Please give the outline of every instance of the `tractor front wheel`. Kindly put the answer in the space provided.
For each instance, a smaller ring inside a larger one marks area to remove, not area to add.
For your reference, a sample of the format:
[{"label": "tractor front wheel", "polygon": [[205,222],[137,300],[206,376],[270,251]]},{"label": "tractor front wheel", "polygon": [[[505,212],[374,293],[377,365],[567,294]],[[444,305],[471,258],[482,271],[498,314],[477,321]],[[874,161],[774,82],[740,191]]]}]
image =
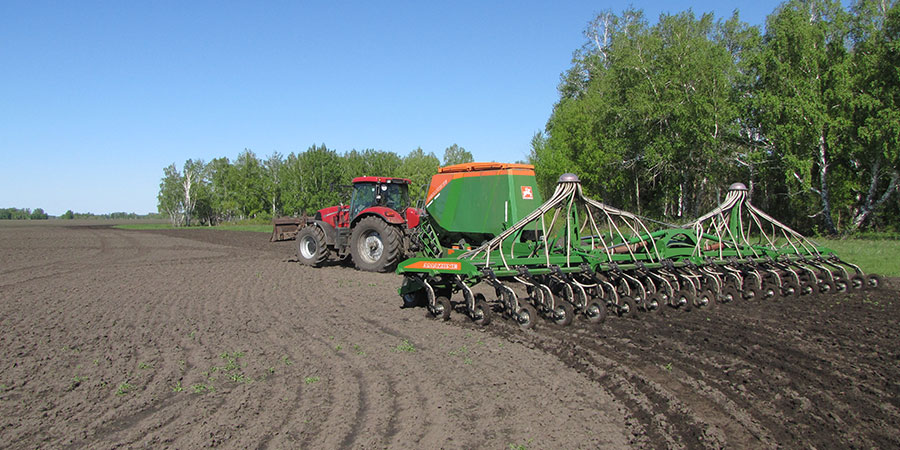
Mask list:
[{"label": "tractor front wheel", "polygon": [[298,247],[298,258],[301,263],[315,267],[319,266],[327,260],[329,255],[329,251],[325,242],[325,234],[323,230],[317,226],[313,225],[309,225],[301,229],[298,233],[296,239]]},{"label": "tractor front wheel", "polygon": [[401,254],[401,233],[398,228],[373,215],[360,220],[353,229],[351,236],[350,248],[353,260],[357,268],[361,270],[375,272],[386,272],[392,270],[399,261]]}]

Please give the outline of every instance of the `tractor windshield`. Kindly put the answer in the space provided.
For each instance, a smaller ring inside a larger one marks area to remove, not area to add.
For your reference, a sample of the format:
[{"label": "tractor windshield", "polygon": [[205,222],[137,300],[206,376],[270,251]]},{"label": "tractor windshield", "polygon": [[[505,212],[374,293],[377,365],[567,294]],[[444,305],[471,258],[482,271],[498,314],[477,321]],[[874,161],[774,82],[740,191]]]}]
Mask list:
[{"label": "tractor windshield", "polygon": [[382,194],[382,204],[387,207],[401,213],[405,211],[409,204],[408,187],[406,184],[398,184],[393,183],[389,184],[381,184]]},{"label": "tractor windshield", "polygon": [[350,218],[355,217],[363,210],[376,204],[376,183],[372,182],[361,182],[354,184],[354,189],[353,196],[351,200],[351,205]]},{"label": "tractor windshield", "polygon": [[389,183],[359,182],[354,185],[354,192],[351,201],[351,207],[350,216],[354,217],[367,208],[377,205],[384,206],[401,213],[409,206],[408,188],[407,184]]}]

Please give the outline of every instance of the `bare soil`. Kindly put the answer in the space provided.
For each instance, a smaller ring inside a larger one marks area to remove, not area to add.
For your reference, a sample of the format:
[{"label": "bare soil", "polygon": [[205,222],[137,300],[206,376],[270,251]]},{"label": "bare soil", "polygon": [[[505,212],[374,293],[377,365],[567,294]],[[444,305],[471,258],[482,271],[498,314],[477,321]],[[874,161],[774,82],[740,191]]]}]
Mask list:
[{"label": "bare soil", "polygon": [[269,243],[267,234],[202,230],[128,231],[96,226],[0,227],[0,447],[71,447],[380,448],[724,448],[900,448],[900,347],[896,335],[900,298],[897,280],[888,280],[880,290],[761,302],[737,302],[710,310],[610,319],[598,326],[579,320],[565,329],[543,321],[531,332],[499,318],[483,329],[459,313],[446,323],[426,319],[424,309],[399,309],[399,275],[360,272],[343,265],[314,269],[295,263],[293,242]]}]

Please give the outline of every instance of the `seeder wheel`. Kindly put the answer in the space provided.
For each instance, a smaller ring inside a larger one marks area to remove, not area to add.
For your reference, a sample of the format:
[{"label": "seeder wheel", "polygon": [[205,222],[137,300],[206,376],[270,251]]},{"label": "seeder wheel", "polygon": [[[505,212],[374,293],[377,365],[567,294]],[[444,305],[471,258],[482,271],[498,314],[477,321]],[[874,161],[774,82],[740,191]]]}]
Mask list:
[{"label": "seeder wheel", "polygon": [[537,312],[533,306],[524,302],[521,306],[521,308],[515,316],[517,322],[522,329],[530,329],[534,327],[537,315]]},{"label": "seeder wheel", "polygon": [[764,282],[762,288],[760,292],[760,298],[763,300],[771,300],[775,298],[778,294],[778,290],[775,284],[768,282]]},{"label": "seeder wheel", "polygon": [[836,287],[834,282],[828,279],[824,279],[818,282],[818,289],[819,293],[826,294],[832,293],[836,292]]},{"label": "seeder wheel", "polygon": [[479,293],[475,297],[476,300],[474,310],[472,313],[472,318],[475,323],[482,326],[488,325],[491,321],[492,315],[492,311],[489,304],[485,300],[483,295]]},{"label": "seeder wheel", "polygon": [[567,326],[571,324],[573,320],[574,316],[574,309],[573,305],[565,301],[561,301],[552,312],[554,322],[562,326]]},{"label": "seeder wheel", "polygon": [[866,281],[864,276],[860,274],[856,274],[851,277],[850,282],[850,287],[855,290],[861,290],[866,288]]},{"label": "seeder wheel", "polygon": [[801,287],[797,283],[793,279],[783,282],[782,286],[781,291],[782,296],[786,298],[796,298],[800,296],[801,292]]},{"label": "seeder wheel", "polygon": [[711,309],[715,307],[716,299],[714,292],[709,288],[701,290],[697,298],[694,303],[698,308],[703,309]]},{"label": "seeder wheel", "polygon": [[587,320],[592,323],[600,323],[605,320],[607,315],[606,306],[604,302],[593,300],[586,306],[584,310],[584,314]]},{"label": "seeder wheel", "polygon": [[620,317],[626,317],[636,319],[638,312],[636,305],[634,301],[631,297],[625,296],[620,296],[618,308],[617,312]]},{"label": "seeder wheel", "polygon": [[655,292],[649,295],[645,302],[645,310],[648,312],[656,314],[656,313],[660,313],[665,304],[664,295],[660,292]]},{"label": "seeder wheel", "polygon": [[881,282],[880,276],[876,274],[870,274],[866,276],[866,289],[874,289],[878,288]]},{"label": "seeder wheel", "polygon": [[432,317],[440,320],[445,321],[449,320],[452,308],[452,304],[448,298],[443,296],[440,296],[435,299],[435,305],[429,307],[429,313]]},{"label": "seeder wheel", "polygon": [[720,297],[720,301],[723,303],[729,303],[737,300],[742,297],[739,291],[736,287],[730,285],[726,285],[722,290]]}]

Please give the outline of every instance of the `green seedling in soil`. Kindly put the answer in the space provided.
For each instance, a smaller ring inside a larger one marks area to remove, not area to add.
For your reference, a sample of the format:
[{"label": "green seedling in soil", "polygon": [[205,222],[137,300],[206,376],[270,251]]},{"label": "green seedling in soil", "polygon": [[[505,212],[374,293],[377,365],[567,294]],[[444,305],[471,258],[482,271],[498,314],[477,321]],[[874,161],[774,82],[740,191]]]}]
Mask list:
[{"label": "green seedling in soil", "polygon": [[117,396],[121,396],[127,394],[133,390],[134,386],[129,383],[125,382],[122,382],[118,387],[116,393]]},{"label": "green seedling in soil", "polygon": [[364,356],[365,354],[360,345],[356,344],[353,344],[353,350],[356,351],[357,355],[359,355]]},{"label": "green seedling in soil", "polygon": [[529,438],[526,442],[526,444],[517,444],[513,443],[509,443],[509,449],[512,450],[526,450],[528,449],[527,444],[531,444],[533,442],[533,438]]},{"label": "green seedling in soil", "polygon": [[452,351],[449,352],[449,355],[452,356],[463,355],[468,353],[468,350],[466,345],[462,345],[459,349]]},{"label": "green seedling in soil", "polygon": [[229,377],[233,382],[242,383],[252,383],[253,381],[252,379],[248,377],[241,373],[234,373],[229,376]]},{"label": "green seedling in soil", "polygon": [[153,368],[153,364],[151,363],[141,362],[140,364],[139,362],[138,368],[141,370],[151,369]]},{"label": "green seedling in soil", "polygon": [[404,340],[403,342],[396,347],[395,351],[398,352],[416,352],[416,349],[408,340]]},{"label": "green seedling in soil", "polygon": [[181,381],[178,381],[172,389],[173,392],[183,392],[184,390]]},{"label": "green seedling in soil", "polygon": [[97,366],[99,365],[99,359],[94,359],[93,362],[94,365]]},{"label": "green seedling in soil", "polygon": [[321,379],[317,376],[313,376],[309,377],[306,377],[304,380],[307,385],[314,383],[319,381]]},{"label": "green seedling in soil", "polygon": [[201,394],[209,392],[214,392],[215,390],[214,386],[210,385],[207,385],[200,383],[191,386],[193,393],[197,394]]},{"label": "green seedling in soil", "polygon": [[668,363],[663,367],[667,372],[671,372],[673,367],[672,364],[673,363]]},{"label": "green seedling in soil", "polygon": [[82,384],[86,379],[86,377],[84,377],[76,375],[77,376],[74,376],[71,383],[68,388],[69,391],[73,390]]},{"label": "green seedling in soil", "polygon": [[0,393],[7,391],[8,389],[7,385],[3,384],[0,384]]},{"label": "green seedling in soil", "polygon": [[282,356],[282,360],[283,364],[289,366],[293,364],[293,362],[289,359],[287,355]]},{"label": "green seedling in soil", "polygon": [[343,346],[339,344],[335,346],[335,350],[339,352],[340,351],[341,351],[343,347],[341,347]]},{"label": "green seedling in soil", "polygon": [[464,364],[469,365],[470,365],[474,362],[473,361],[470,357],[466,357],[464,360]]}]

